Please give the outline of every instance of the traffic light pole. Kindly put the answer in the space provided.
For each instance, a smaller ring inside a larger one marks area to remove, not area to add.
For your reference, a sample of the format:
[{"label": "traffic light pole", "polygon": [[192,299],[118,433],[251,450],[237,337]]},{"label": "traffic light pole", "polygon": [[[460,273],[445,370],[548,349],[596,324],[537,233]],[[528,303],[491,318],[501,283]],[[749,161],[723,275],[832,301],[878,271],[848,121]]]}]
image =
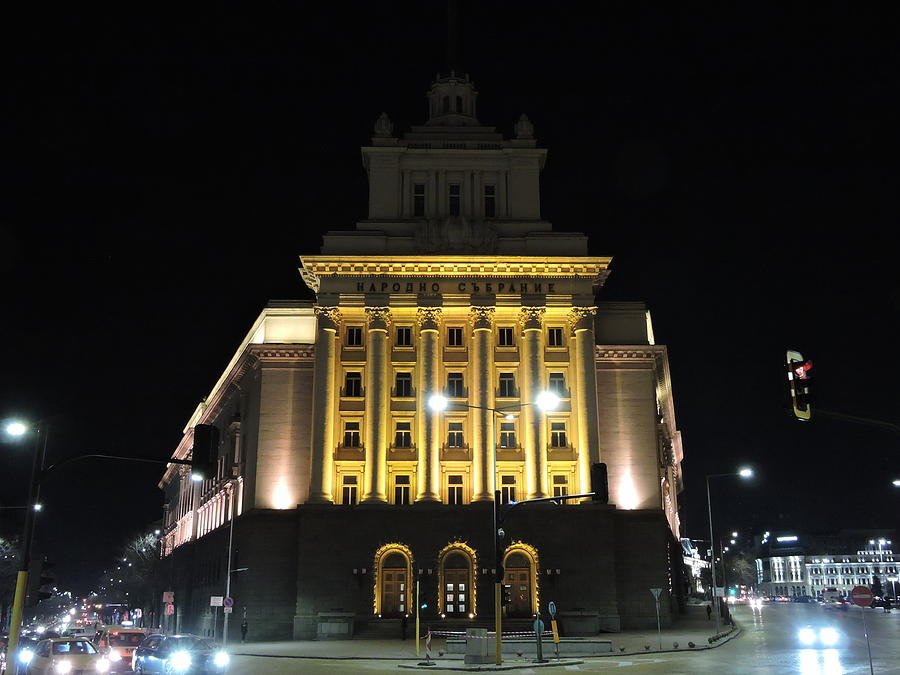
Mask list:
[{"label": "traffic light pole", "polygon": [[[31,545],[33,537],[35,518],[35,508],[39,495],[42,459],[41,446],[41,434],[39,430],[35,435],[32,463],[32,469],[22,542],[22,548],[11,617],[11,621],[7,651],[7,667],[16,672],[18,668],[17,652],[21,628],[26,592],[28,585],[28,574],[31,556]],[[10,659],[13,661],[10,667]]]},{"label": "traffic light pole", "polygon": [[[501,490],[495,490],[493,508],[495,575],[495,642],[496,646],[495,659],[496,665],[502,665],[502,590],[504,574],[502,555],[504,549],[502,540],[505,535],[502,527],[504,514],[501,509]],[[521,505],[543,502],[554,502],[559,503],[563,501],[597,496],[597,492],[525,500],[520,502],[513,502],[508,505],[507,514],[514,508]]]}]

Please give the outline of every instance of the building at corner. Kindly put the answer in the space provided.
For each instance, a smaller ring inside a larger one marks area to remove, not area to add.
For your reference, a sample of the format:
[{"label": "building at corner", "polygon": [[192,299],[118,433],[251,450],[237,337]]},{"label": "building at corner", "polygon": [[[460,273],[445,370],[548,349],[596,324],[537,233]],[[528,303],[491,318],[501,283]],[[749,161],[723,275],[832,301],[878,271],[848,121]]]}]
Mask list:
[{"label": "building at corner", "polygon": [[[538,147],[531,122],[522,115],[511,139],[477,121],[474,83],[452,72],[431,84],[427,122],[399,135],[383,114],[361,156],[369,181],[369,213],[354,229],[324,232],[322,250],[300,254],[299,272],[316,301],[269,303],[210,392],[191,417],[173,457],[190,458],[195,424],[215,424],[221,437],[219,476],[195,485],[182,465],[170,465],[160,483],[167,496],[163,555],[171,561],[172,629],[221,634],[222,615],[209,608],[209,598],[225,593],[229,534],[232,538],[231,589],[237,618],[246,616],[252,640],[399,634],[398,618],[417,610],[431,626],[493,623],[493,504],[495,491],[507,502],[591,492],[590,465],[607,464],[609,503],[581,500],[517,506],[506,521],[502,568],[513,598],[503,611],[511,626],[556,602],[563,634],[576,635],[656,625],[653,588],[663,588],[662,621],[667,625],[686,589],[678,519],[682,445],[675,418],[666,347],[655,344],[649,313],[641,303],[598,302],[611,258],[590,256],[584,234],[556,231],[540,215],[540,176],[547,150]],[[539,406],[543,392],[552,392],[559,403],[551,410]],[[440,410],[429,405],[435,395],[442,397]]]}]

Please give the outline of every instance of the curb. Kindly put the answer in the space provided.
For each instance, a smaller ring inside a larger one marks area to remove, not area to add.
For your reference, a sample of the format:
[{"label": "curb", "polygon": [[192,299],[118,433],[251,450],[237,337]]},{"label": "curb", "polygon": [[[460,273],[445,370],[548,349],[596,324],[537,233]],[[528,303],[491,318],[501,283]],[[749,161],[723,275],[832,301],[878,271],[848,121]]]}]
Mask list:
[{"label": "curb", "polygon": [[398,668],[428,670],[442,670],[476,672],[499,671],[516,670],[526,668],[530,669],[537,668],[562,667],[585,664],[583,660],[562,660],[558,661],[550,661],[543,663],[530,662],[525,662],[507,665],[472,664],[467,666],[439,665],[436,661],[431,665],[415,664],[417,665],[398,664]]}]

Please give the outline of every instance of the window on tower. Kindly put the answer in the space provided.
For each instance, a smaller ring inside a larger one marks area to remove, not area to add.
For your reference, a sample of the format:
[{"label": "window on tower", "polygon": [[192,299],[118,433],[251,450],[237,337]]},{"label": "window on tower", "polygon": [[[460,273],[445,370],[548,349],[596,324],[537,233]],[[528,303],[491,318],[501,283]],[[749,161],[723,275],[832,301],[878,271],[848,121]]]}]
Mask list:
[{"label": "window on tower", "polygon": [[559,372],[555,372],[549,374],[548,390],[554,393],[560,398],[564,398],[568,396],[568,394],[566,390],[564,373]]},{"label": "window on tower", "polygon": [[342,479],[342,504],[346,505],[357,504],[357,496],[358,484],[356,475],[344,475]]},{"label": "window on tower", "polygon": [[399,326],[396,330],[396,339],[395,346],[400,347],[407,347],[412,346],[412,328],[409,326]]},{"label": "window on tower", "polygon": [[395,430],[395,439],[394,448],[412,448],[411,431],[411,422],[397,422]]},{"label": "window on tower", "polygon": [[450,327],[447,332],[448,342],[448,346],[455,347],[463,346],[463,329],[458,327]]},{"label": "window on tower", "polygon": [[515,377],[515,373],[500,373],[499,380],[498,397],[503,398],[512,398],[516,396]]},{"label": "window on tower", "polygon": [[461,184],[449,184],[449,215],[454,216],[460,216],[461,198]]},{"label": "window on tower", "polygon": [[448,434],[447,447],[457,448],[461,448],[465,446],[464,439],[463,422],[452,421],[448,423]]},{"label": "window on tower", "polygon": [[362,397],[362,387],[361,372],[347,372],[345,376],[345,383],[343,395],[346,397]]},{"label": "window on tower", "polygon": [[516,475],[501,475],[501,503],[507,504],[516,501]]},{"label": "window on tower", "polygon": [[463,374],[459,372],[455,372],[451,373],[448,373],[447,384],[447,391],[446,396],[454,398],[461,398],[465,396]]},{"label": "window on tower", "polygon": [[344,437],[343,446],[349,448],[357,448],[361,447],[360,424],[358,421],[346,421],[344,427]]},{"label": "window on tower", "polygon": [[566,426],[565,422],[560,421],[551,422],[551,447],[556,448],[563,448],[567,447],[567,441]]},{"label": "window on tower", "polygon": [[413,195],[413,213],[414,217],[425,217],[425,184],[414,184]]},{"label": "window on tower", "polygon": [[459,505],[463,504],[463,475],[449,475],[447,479],[447,503],[453,505]]},{"label": "window on tower", "polygon": [[485,217],[490,218],[496,217],[496,185],[484,185],[484,213]]},{"label": "window on tower", "polygon": [[400,505],[406,505],[410,504],[410,499],[411,481],[409,475],[397,475],[395,478],[394,499],[394,503]]},{"label": "window on tower", "polygon": [[515,421],[505,421],[500,423],[500,448],[518,448],[517,443],[515,425]]},{"label": "window on tower", "polygon": [[394,395],[399,398],[407,398],[412,397],[412,374],[408,372],[400,372],[396,374]]}]

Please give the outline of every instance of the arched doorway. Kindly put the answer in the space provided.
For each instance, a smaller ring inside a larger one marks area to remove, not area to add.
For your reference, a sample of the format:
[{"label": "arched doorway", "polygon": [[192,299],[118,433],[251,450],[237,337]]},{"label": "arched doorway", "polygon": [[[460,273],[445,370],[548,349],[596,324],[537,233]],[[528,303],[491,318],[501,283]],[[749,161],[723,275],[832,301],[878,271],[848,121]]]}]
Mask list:
[{"label": "arched doorway", "polygon": [[525,547],[513,547],[507,551],[504,560],[504,584],[510,586],[511,603],[506,607],[506,616],[513,618],[526,618],[534,616],[537,596],[536,559]]},{"label": "arched doorway", "polygon": [[411,575],[411,555],[406,546],[396,545],[381,548],[376,554],[375,560],[377,573],[377,581],[375,598],[376,604],[375,609],[377,614],[384,618],[390,618],[401,617],[410,613],[410,597],[409,582]]},{"label": "arched doorway", "polygon": [[471,592],[471,585],[469,581],[469,559],[461,552],[457,551],[449,554],[444,560],[444,613],[449,617],[466,617],[471,607],[469,600]]}]

